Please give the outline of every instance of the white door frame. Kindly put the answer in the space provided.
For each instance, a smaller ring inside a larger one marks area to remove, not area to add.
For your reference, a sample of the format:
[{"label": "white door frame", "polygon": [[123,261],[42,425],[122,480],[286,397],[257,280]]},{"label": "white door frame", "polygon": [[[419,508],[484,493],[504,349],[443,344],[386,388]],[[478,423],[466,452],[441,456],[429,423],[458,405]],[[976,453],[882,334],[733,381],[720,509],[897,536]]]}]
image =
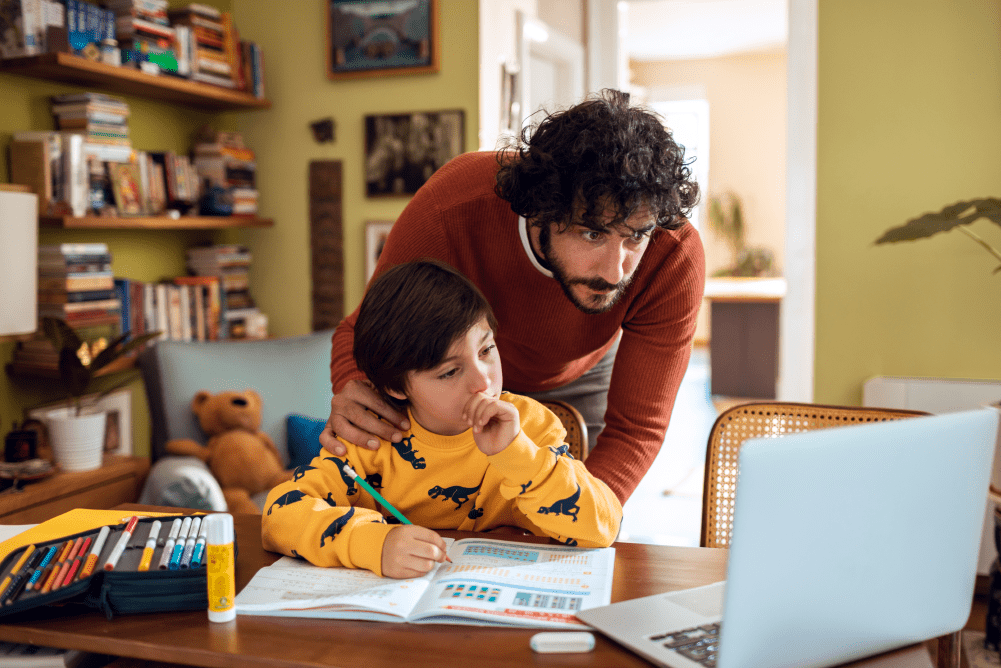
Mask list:
[{"label": "white door frame", "polygon": [[518,10],[517,15],[517,37],[521,79],[519,83],[523,120],[528,118],[537,110],[530,106],[531,76],[530,60],[533,56],[551,61],[568,71],[569,96],[574,104],[584,98],[584,49],[582,45],[562,35],[541,21]]}]

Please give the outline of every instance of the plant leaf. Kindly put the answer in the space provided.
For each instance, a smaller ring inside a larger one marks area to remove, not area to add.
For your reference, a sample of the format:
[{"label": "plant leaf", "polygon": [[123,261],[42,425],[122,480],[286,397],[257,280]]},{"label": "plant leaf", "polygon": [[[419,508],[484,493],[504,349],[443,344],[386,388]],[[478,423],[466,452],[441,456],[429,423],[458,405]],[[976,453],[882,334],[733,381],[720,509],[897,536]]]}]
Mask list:
[{"label": "plant leaf", "polygon": [[75,356],[76,351],[80,349],[82,342],[74,330],[64,321],[60,319],[49,317],[42,317],[43,332],[47,338],[53,345],[58,352],[67,349],[72,350]]},{"label": "plant leaf", "polygon": [[925,238],[941,232],[949,231],[960,225],[966,225],[984,217],[1001,227],[1001,200],[994,198],[983,198],[958,202],[948,206],[937,212],[930,212],[909,220],[903,225],[886,230],[881,237],[876,240],[875,244],[890,243]]},{"label": "plant leaf", "polygon": [[90,366],[92,372],[95,372],[121,357],[132,350],[152,339],[159,336],[161,332],[157,331],[147,333],[123,343],[124,339],[128,337],[129,333],[124,334],[118,338],[110,345],[99,353]]},{"label": "plant leaf", "polygon": [[92,377],[91,370],[84,366],[77,355],[76,351],[67,347],[62,347],[59,353],[59,371],[61,380],[69,394],[74,397],[79,397],[85,393]]}]

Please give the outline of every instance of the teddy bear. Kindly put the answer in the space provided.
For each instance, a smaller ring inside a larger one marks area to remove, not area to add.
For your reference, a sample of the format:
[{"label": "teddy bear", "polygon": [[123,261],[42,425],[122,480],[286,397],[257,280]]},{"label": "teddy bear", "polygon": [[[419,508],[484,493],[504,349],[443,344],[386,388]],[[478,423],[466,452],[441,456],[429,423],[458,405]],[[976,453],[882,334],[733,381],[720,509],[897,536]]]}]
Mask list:
[{"label": "teddy bear", "polygon": [[214,395],[206,390],[198,391],[191,403],[191,407],[209,441],[205,446],[191,439],[172,439],[165,444],[165,450],[171,454],[196,457],[206,463],[220,485],[230,513],[258,513],[262,511],[252,499],[253,495],[292,479],[294,471],[284,469],[279,453],[271,438],[260,429],[262,400],[256,391],[248,389],[241,392],[224,391]]}]

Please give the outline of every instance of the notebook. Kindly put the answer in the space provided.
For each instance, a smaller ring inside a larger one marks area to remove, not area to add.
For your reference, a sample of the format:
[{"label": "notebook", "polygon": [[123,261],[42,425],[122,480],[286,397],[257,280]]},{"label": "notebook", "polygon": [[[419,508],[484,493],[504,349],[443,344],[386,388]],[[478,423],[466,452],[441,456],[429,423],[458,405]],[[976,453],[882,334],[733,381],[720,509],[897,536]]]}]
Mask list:
[{"label": "notebook", "polygon": [[[741,451],[726,581],[703,587],[634,599],[578,612],[579,619],[658,665],[676,668],[767,666],[831,666],[957,631],[964,626],[969,614],[975,580],[980,538],[995,444],[998,438],[998,410],[981,410],[814,431],[746,442]],[[670,646],[687,643],[675,631],[703,626],[688,637],[707,636],[685,654]],[[720,622],[718,640],[711,636],[714,622]]]}]

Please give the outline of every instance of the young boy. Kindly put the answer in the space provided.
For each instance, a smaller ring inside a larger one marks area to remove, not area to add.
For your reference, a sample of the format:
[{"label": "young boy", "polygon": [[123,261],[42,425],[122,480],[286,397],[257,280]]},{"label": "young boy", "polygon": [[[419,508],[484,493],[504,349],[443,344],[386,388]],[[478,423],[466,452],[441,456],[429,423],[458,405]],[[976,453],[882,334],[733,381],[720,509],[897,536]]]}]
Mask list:
[{"label": "young boy", "polygon": [[[303,558],[317,565],[366,568],[382,576],[405,578],[421,576],[445,558],[445,544],[434,529],[485,531],[502,526],[514,526],[573,545],[602,548],[613,543],[623,514],[620,503],[610,489],[565,452],[565,432],[558,418],[535,400],[502,392],[501,362],[493,338],[497,325],[488,302],[474,285],[450,267],[436,261],[415,261],[393,267],[377,277],[366,292],[355,328],[354,358],[384,399],[407,411],[412,427],[398,443],[383,442],[375,452],[346,442],[347,456],[341,460],[323,449],[310,465],[298,468],[293,479],[270,491],[262,518],[264,548]],[[341,469],[345,461],[414,524],[402,525]]]}]

